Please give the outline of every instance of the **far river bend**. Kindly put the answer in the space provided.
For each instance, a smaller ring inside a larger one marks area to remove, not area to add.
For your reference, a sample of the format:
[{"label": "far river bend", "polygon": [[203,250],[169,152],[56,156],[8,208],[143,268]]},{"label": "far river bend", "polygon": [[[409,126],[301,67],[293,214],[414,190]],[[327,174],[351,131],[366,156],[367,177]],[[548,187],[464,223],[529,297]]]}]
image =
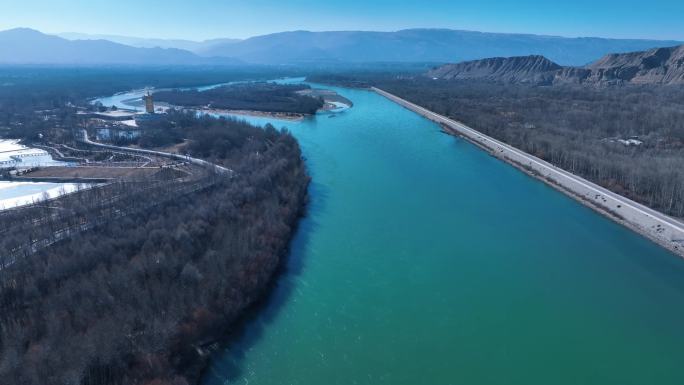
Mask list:
[{"label": "far river bend", "polygon": [[291,130],[301,143],[312,178],[310,209],[295,238],[285,268],[268,300],[229,347],[214,358],[202,382],[206,385],[230,384],[269,385],[389,384],[538,385],[684,384],[684,260],[460,139],[443,134],[435,124],[369,91],[333,88],[354,102],[354,107],[329,119],[325,114],[299,122],[274,122]]}]

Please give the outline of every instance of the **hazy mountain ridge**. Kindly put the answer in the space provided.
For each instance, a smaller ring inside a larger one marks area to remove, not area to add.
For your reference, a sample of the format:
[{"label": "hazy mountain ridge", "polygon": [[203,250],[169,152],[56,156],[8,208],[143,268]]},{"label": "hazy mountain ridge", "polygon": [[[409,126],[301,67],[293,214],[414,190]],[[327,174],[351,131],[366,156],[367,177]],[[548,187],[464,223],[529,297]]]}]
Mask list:
[{"label": "hazy mountain ridge", "polygon": [[[108,35],[65,34],[71,38],[85,37],[85,40],[71,40],[25,28],[0,31],[0,64],[138,64],[149,65],[235,64],[242,63],[278,65],[285,64],[314,64],[345,63],[349,64],[378,63],[446,63],[495,57],[526,56],[543,56],[556,63],[564,65],[584,65],[610,52],[625,52],[681,44],[681,42],[650,40],[628,40],[593,38],[569,38],[533,35],[492,33],[439,29],[415,29],[392,32],[339,31],[325,32],[293,31],[253,37],[245,40],[217,39],[198,42],[182,40],[148,39]],[[115,42],[98,37],[106,37],[119,41]]]},{"label": "hazy mountain ridge", "polygon": [[213,58],[201,57],[185,50],[170,48],[137,48],[105,40],[79,40],[73,41],[25,28],[19,28],[0,32],[0,64],[123,64],[146,65],[183,65],[206,64],[235,64],[235,60],[227,58]]},{"label": "hazy mountain ridge", "polygon": [[545,85],[566,83],[579,84],[684,84],[684,45],[674,47],[658,48],[645,51],[606,55],[593,63],[583,67],[563,67],[542,56],[506,57],[491,58],[444,65],[429,71],[427,75],[436,79],[463,80],[471,79],[515,83],[527,83]]},{"label": "hazy mountain ridge", "polygon": [[326,32],[292,31],[254,37],[235,43],[217,45],[197,52],[204,55],[236,57],[248,62],[267,64],[276,64],[315,61],[362,62],[454,62],[495,57],[542,55],[557,63],[565,65],[584,65],[610,52],[627,52],[683,44],[677,41],[612,39],[596,38],[570,38],[551,36],[493,33],[440,29],[411,29],[393,32],[336,31]]},{"label": "hazy mountain ridge", "polygon": [[62,33],[55,35],[65,39],[72,40],[106,40],[117,43],[139,48],[175,48],[194,52],[206,50],[212,46],[220,44],[228,44],[242,41],[239,39],[223,38],[198,41],[183,39],[173,39],[143,38],[130,36],[95,34],[88,34],[72,32]]}]

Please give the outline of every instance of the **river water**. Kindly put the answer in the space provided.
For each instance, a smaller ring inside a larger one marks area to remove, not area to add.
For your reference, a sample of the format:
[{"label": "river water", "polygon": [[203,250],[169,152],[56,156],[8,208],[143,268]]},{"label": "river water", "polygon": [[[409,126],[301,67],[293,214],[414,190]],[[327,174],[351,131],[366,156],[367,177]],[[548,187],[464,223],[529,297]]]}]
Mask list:
[{"label": "river water", "polygon": [[354,103],[354,107],[331,117],[322,115],[299,122],[276,122],[276,126],[287,126],[300,141],[313,180],[308,215],[300,225],[284,270],[270,296],[225,351],[216,354],[202,382],[206,385],[231,384],[269,385],[378,384],[484,384],[597,384],[684,384],[684,260],[489,155],[463,140],[441,133],[437,125],[373,93],[361,90],[335,89]]}]

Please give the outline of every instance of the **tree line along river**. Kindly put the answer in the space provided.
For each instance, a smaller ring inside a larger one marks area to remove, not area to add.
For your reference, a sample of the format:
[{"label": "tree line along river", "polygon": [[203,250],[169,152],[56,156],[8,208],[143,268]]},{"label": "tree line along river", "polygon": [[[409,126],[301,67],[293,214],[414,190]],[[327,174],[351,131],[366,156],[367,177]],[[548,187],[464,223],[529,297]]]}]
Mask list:
[{"label": "tree line along river", "polygon": [[684,384],[684,305],[684,260],[460,139],[443,134],[437,125],[370,91],[332,88],[355,103],[353,108],[333,115],[320,115],[298,122],[273,121],[276,126],[288,128],[300,141],[312,178],[308,216],[302,220],[282,275],[277,278],[273,291],[225,350],[214,356],[203,381],[205,385],[230,383],[258,385],[313,384],[598,384]]}]

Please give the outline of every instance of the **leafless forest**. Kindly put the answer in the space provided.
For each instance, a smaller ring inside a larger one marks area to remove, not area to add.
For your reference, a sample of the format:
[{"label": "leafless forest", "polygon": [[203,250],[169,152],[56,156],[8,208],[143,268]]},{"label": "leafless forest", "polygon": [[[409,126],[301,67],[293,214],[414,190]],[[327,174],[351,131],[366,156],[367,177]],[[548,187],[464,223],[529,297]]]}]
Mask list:
[{"label": "leafless forest", "polygon": [[[171,180],[111,186],[80,192],[58,201],[4,213],[0,218],[4,256],[0,270],[0,376],[2,384],[84,384],[195,384],[203,364],[202,348],[226,335],[233,320],[262,293],[286,250],[305,202],[308,178],[297,142],[290,134],[268,126],[262,129],[234,120],[203,118],[183,114],[175,116],[174,127],[194,140],[187,152],[231,167],[237,174],[232,178],[210,174],[186,183]],[[37,239],[48,247],[31,249]]]}]

